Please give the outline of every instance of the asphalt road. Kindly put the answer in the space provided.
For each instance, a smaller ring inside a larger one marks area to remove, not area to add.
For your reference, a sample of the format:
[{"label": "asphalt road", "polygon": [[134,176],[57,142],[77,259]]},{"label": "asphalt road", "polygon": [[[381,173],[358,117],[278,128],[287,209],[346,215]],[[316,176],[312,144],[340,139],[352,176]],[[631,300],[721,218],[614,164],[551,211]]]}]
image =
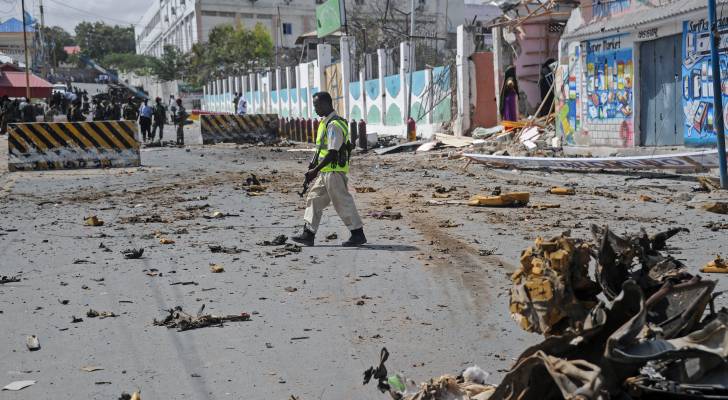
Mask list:
[{"label": "asphalt road", "polygon": [[[290,235],[301,223],[304,202],[295,194],[310,153],[282,148],[224,145],[202,147],[193,129],[189,130],[186,148],[143,148],[141,168],[7,174],[4,158],[0,160],[0,275],[20,275],[22,282],[0,285],[0,386],[16,380],[37,380],[37,384],[17,392],[0,392],[2,399],[39,399],[62,398],[116,399],[122,391],[141,390],[143,399],[289,399],[383,399],[373,385],[362,387],[362,372],[377,361],[383,345],[392,353],[387,368],[419,381],[477,364],[491,373],[490,382],[497,383],[522,350],[543,338],[521,331],[509,317],[507,292],[520,252],[538,236],[548,237],[568,230],[575,236],[588,238],[589,223],[608,224],[619,232],[645,228],[652,231],[682,224],[692,231],[674,240],[671,252],[688,263],[695,271],[727,245],[725,229],[714,231],[704,226],[711,221],[728,224],[727,218],[691,207],[693,181],[624,175],[497,171],[472,166],[465,172],[461,161],[446,160],[445,152],[380,157],[372,154],[355,157],[351,187],[372,186],[377,192],[356,194],[370,245],[356,250],[337,246],[348,234],[332,210],[326,212],[316,247],[276,258],[273,247],[257,245],[280,234]],[[535,203],[560,203],[561,209],[487,209],[458,206],[427,206],[438,186],[453,187],[452,200],[495,189],[531,191]],[[251,314],[251,320],[183,332],[152,325],[176,305],[193,314],[203,305],[205,314]],[[269,181],[262,196],[249,196],[241,183],[252,173]],[[545,194],[545,189],[558,183],[577,186],[577,196],[561,197]],[[404,215],[399,221],[377,220],[366,215],[389,208]],[[124,260],[121,249],[144,247],[143,259]],[[42,349],[32,353],[25,348],[25,336],[38,335]],[[239,254],[211,253],[211,243],[243,249]],[[116,318],[87,318],[88,309],[114,312]],[[84,217],[95,215],[106,223],[99,227],[84,226]],[[225,273],[211,274],[210,263],[224,265]],[[650,194],[657,202],[639,202],[639,194]],[[104,368],[93,373],[80,370],[88,365]],[[7,140],[1,138],[0,157],[5,156]],[[229,216],[209,220],[216,210]],[[174,239],[174,244],[160,244],[160,238]],[[72,324],[72,316],[84,319]]]}]

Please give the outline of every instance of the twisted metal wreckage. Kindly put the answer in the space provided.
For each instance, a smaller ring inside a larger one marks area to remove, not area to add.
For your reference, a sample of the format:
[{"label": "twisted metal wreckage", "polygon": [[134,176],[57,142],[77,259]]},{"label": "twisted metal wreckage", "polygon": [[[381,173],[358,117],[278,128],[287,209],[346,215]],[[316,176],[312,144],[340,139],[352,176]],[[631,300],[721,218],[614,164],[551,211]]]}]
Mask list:
[{"label": "twisted metal wreckage", "polygon": [[[669,238],[688,229],[676,228],[650,236],[644,230],[622,238],[608,229],[592,225],[593,242],[572,238],[567,233],[547,241],[540,238],[521,254],[520,269],[512,275],[510,310],[515,321],[526,331],[544,334],[544,341],[525,350],[498,386],[488,385],[471,378],[467,371],[459,376],[445,375],[417,386],[397,375],[388,377],[384,363],[389,355],[384,348],[379,366],[365,372],[365,384],[372,378],[377,380],[380,391],[390,394],[393,399],[422,400],[675,399],[728,399],[728,309],[715,310],[714,300],[721,292],[714,292],[716,282],[688,273],[685,264],[663,252]],[[589,268],[593,259],[595,280],[590,279]],[[606,299],[598,300],[599,293]]]}]

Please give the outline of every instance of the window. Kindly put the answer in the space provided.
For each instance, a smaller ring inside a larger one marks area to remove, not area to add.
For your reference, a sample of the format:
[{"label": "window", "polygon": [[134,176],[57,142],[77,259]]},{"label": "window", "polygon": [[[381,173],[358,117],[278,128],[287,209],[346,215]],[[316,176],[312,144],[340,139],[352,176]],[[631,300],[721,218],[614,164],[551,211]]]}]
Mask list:
[{"label": "window", "polygon": [[282,26],[284,35],[292,35],[292,23],[283,23]]},{"label": "window", "polygon": [[364,4],[364,0],[356,0],[354,1],[355,5],[362,5]]}]

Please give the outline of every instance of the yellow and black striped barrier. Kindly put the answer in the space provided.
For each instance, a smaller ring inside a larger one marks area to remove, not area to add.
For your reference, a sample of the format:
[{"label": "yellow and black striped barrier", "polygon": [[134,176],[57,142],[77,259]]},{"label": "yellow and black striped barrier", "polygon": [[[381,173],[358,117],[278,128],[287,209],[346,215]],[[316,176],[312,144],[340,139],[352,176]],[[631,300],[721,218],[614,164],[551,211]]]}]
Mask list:
[{"label": "yellow and black striped barrier", "polygon": [[278,118],[277,114],[249,114],[245,115],[225,114],[201,114],[200,119],[201,135],[203,140],[203,144],[228,143],[255,143],[259,142],[268,143],[275,142],[278,138]]},{"label": "yellow and black striped barrier", "polygon": [[135,121],[96,121],[90,122],[26,123],[10,124],[8,141],[9,151],[8,166],[10,171],[124,167],[133,167],[140,166],[140,145],[137,139],[137,126]]}]

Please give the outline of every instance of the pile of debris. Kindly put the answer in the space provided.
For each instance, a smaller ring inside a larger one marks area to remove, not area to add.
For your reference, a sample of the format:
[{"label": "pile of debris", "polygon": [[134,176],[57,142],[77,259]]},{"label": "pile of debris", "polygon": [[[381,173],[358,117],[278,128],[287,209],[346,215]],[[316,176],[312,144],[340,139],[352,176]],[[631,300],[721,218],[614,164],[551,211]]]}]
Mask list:
[{"label": "pile of debris", "polygon": [[472,132],[474,150],[486,154],[510,156],[530,156],[553,157],[562,155],[561,139],[556,134],[554,125],[540,119],[535,119],[517,122],[503,121],[501,125],[490,128],[475,128]]},{"label": "pile of debris", "polygon": [[690,274],[682,262],[664,253],[668,239],[687,229],[677,228],[650,236],[644,231],[626,236],[619,236],[607,228],[592,225],[593,241],[571,238],[568,233],[550,240],[537,239],[535,245],[522,252],[519,270],[513,274],[510,302],[511,315],[523,329],[545,335],[544,341],[525,350],[499,385],[474,395],[466,389],[470,383],[465,375],[454,377],[447,375],[416,386],[398,383],[405,381],[398,375],[388,376],[382,359],[379,366],[365,372],[365,382],[374,377],[379,381],[378,388],[395,399],[418,400],[470,399],[485,400],[616,399],[728,399],[728,309],[714,310],[715,282]]},{"label": "pile of debris", "polygon": [[204,307],[204,303],[195,316],[189,314],[183,311],[182,307],[178,306],[167,311],[168,315],[161,320],[154,320],[152,325],[161,326],[165,326],[170,329],[175,328],[179,331],[183,331],[213,326],[222,327],[224,322],[229,322],[250,321],[250,314],[244,312],[238,315],[215,316],[208,314],[202,314]]}]

